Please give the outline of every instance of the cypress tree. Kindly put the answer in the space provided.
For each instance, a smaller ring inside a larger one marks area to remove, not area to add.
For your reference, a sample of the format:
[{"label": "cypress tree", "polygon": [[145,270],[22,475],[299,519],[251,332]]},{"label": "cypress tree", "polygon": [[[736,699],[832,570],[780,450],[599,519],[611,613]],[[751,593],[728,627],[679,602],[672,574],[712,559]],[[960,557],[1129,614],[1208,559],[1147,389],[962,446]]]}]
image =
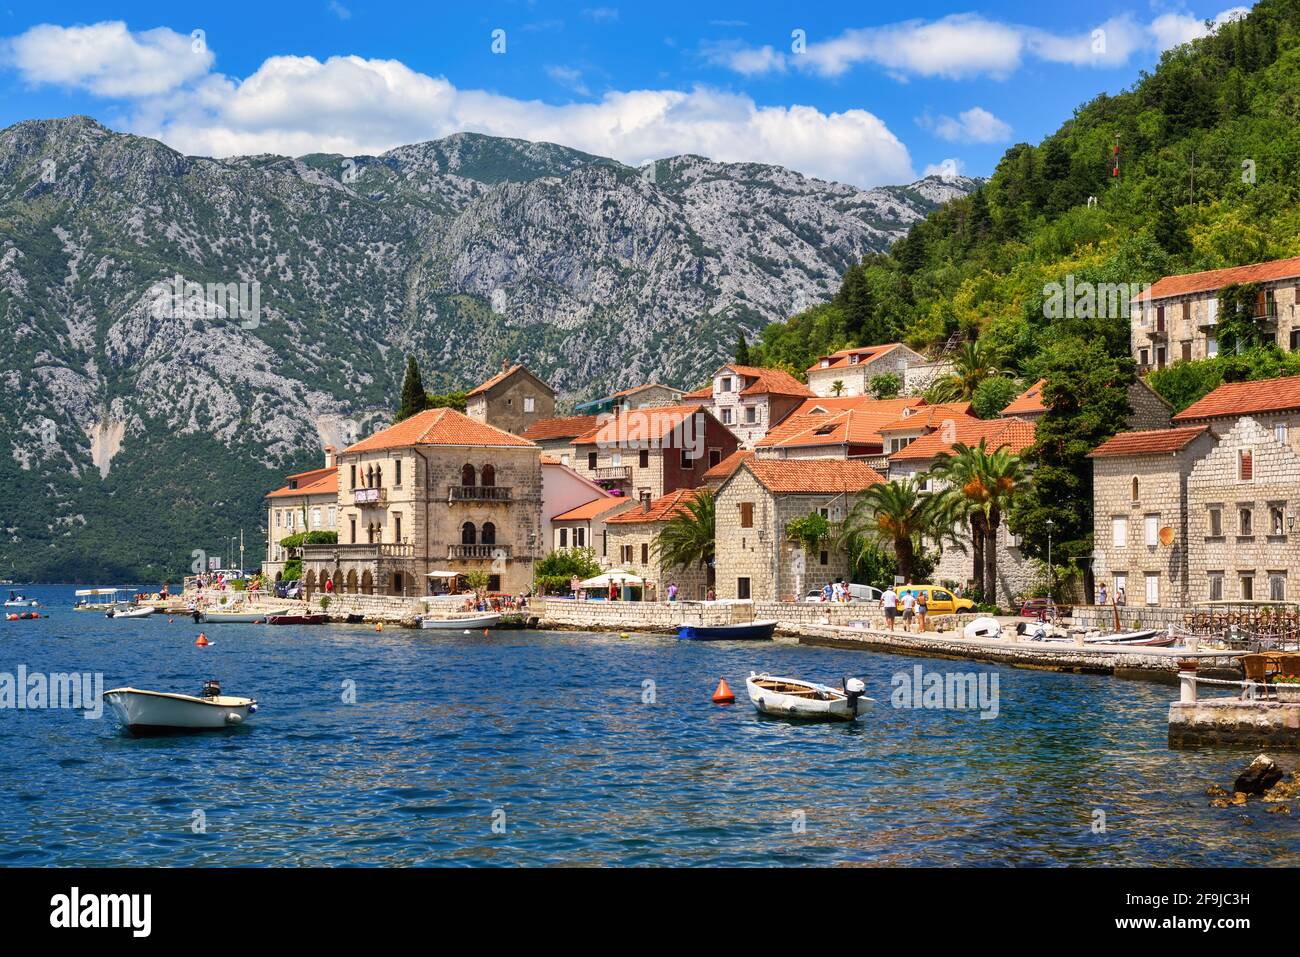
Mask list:
[{"label": "cypress tree", "polygon": [[401,421],[424,410],[429,407],[428,398],[423,385],[422,378],[417,362],[413,356],[408,355],[406,370],[401,392],[400,404],[394,419],[395,423]]}]

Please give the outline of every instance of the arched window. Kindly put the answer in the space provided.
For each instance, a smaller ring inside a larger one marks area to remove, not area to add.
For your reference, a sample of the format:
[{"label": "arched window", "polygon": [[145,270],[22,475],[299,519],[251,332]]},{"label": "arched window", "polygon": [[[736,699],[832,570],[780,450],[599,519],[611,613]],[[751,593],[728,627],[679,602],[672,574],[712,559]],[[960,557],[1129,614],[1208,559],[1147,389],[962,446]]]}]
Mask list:
[{"label": "arched window", "polygon": [[466,522],[462,525],[461,538],[462,545],[472,545],[476,543],[476,530],[473,522]]},{"label": "arched window", "polygon": [[1131,484],[1131,501],[1136,502],[1140,500],[1139,478],[1133,476]]},{"label": "arched window", "polygon": [[487,464],[482,467],[481,472],[480,485],[487,487],[495,486],[495,470],[493,465]]},{"label": "arched window", "polygon": [[495,545],[495,525],[491,522],[487,522],[482,526],[481,543],[487,545]]},{"label": "arched window", "polygon": [[475,468],[470,464],[466,464],[462,467],[461,480],[462,487],[472,487],[476,484],[475,479]]}]

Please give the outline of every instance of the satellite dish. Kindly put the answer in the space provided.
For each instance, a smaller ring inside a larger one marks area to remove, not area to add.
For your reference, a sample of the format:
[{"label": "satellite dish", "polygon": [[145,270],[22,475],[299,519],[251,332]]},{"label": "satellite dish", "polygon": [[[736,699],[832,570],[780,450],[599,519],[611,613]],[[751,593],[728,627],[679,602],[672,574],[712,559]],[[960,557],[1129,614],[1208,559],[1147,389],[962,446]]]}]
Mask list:
[{"label": "satellite dish", "polygon": [[1160,543],[1166,547],[1173,544],[1175,537],[1175,533],[1172,527],[1168,526],[1164,526],[1159,529],[1158,536]]}]

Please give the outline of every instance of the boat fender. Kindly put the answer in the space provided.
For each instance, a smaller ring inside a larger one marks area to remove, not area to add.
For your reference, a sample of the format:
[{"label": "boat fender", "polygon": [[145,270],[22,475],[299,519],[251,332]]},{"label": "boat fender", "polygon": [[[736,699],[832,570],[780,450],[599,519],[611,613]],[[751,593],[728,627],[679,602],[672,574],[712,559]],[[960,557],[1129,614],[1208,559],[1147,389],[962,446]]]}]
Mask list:
[{"label": "boat fender", "polygon": [[226,722],[233,725],[241,723],[242,719],[240,715],[234,712],[226,714]]},{"label": "boat fender", "polygon": [[249,713],[252,714],[257,713],[259,706],[255,703],[253,703],[248,706]]}]

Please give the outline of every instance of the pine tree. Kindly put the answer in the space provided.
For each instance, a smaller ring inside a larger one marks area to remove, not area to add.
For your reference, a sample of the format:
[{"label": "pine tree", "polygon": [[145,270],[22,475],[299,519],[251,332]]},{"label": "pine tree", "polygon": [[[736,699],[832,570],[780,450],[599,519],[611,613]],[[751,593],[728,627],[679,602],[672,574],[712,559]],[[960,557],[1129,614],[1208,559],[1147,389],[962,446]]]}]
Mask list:
[{"label": "pine tree", "polygon": [[738,333],[738,338],[735,351],[735,362],[740,365],[751,365],[751,358],[749,346],[743,330]]},{"label": "pine tree", "polygon": [[429,407],[429,401],[423,385],[422,377],[417,362],[413,356],[408,355],[406,370],[401,392],[400,404],[393,421],[399,422],[424,410]]}]

